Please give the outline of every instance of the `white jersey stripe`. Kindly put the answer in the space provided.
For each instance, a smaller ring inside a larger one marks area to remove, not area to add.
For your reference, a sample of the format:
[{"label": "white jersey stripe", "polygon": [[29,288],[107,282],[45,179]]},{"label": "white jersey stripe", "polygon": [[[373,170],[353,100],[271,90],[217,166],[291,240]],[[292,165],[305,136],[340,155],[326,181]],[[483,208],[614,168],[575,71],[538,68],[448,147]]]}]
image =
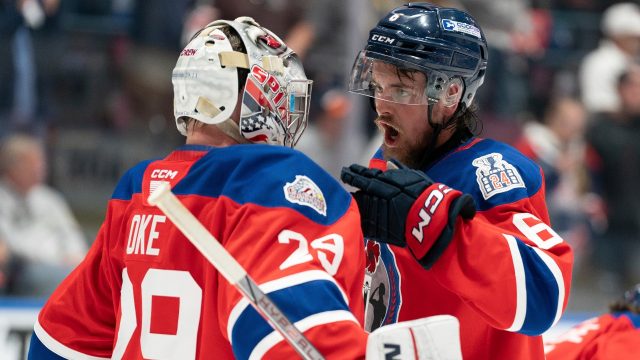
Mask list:
[{"label": "white jersey stripe", "polygon": [[[340,293],[346,305],[350,304],[344,291],[334,278],[324,271],[318,270],[310,270],[273,280],[259,285],[259,287],[265,294],[282,289],[298,285],[304,283],[319,280],[323,280],[332,282],[340,292]],[[248,300],[243,297],[234,307],[230,313],[227,325],[227,333],[229,341],[232,342],[232,330],[237,320],[244,311],[250,304]]]},{"label": "white jersey stripe", "polygon": [[[302,333],[313,327],[339,321],[351,321],[355,323],[360,327],[360,324],[351,312],[344,310],[338,310],[319,313],[309,316],[299,321],[295,322],[295,325]],[[275,331],[273,331],[262,339],[254,348],[248,360],[253,360],[262,359],[269,349],[270,349],[284,339],[281,334]]]},{"label": "white jersey stripe", "polygon": [[517,241],[515,237],[511,235],[503,234],[507,241],[510,251],[513,263],[516,283],[516,309],[513,323],[509,328],[505,329],[506,331],[517,332],[522,328],[526,316],[527,302],[527,296],[526,281],[524,267],[521,255],[519,251]]}]

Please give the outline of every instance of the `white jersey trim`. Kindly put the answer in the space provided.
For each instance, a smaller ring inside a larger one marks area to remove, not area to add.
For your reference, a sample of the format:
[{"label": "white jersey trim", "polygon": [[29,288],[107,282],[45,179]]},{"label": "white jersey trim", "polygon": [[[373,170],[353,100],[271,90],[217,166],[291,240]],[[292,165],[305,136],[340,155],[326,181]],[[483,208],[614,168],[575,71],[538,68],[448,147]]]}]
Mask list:
[{"label": "white jersey trim", "polygon": [[[331,275],[321,270],[311,270],[287,276],[260,284],[259,287],[265,294],[282,289],[317,280],[323,280],[332,282],[340,292],[345,304],[349,305],[348,299],[344,291]],[[230,343],[232,343],[232,331],[235,324],[239,317],[250,304],[248,300],[243,297],[234,307],[230,313],[227,325],[227,333]]]},{"label": "white jersey trim", "polygon": [[513,324],[508,328],[504,330],[514,332],[520,331],[525,321],[527,305],[527,296],[526,281],[523,262],[518,247],[517,241],[515,237],[511,235],[503,234],[507,241],[513,262],[516,284],[516,309]]},{"label": "white jersey trim", "polygon": [[[351,321],[355,323],[360,327],[360,324],[351,312],[344,310],[337,310],[333,311],[328,311],[314,314],[299,321],[295,322],[294,326],[302,332],[304,332],[316,326],[341,321]],[[269,350],[283,340],[284,340],[283,336],[277,331],[274,331],[266,336],[255,346],[250,355],[249,360],[253,360],[262,359]]]},{"label": "white jersey trim", "polygon": [[553,275],[558,287],[558,300],[557,304],[556,313],[553,322],[549,327],[555,325],[559,320],[562,314],[563,306],[565,295],[564,279],[561,271],[557,264],[548,254],[541,250],[537,248],[533,248],[534,250],[546,265]]},{"label": "white jersey trim", "polygon": [[42,327],[37,320],[34,326],[34,331],[39,340],[50,350],[60,356],[67,359],[88,360],[108,360],[109,358],[96,357],[85,354],[72,349],[66,346],[59,342],[48,334]]}]

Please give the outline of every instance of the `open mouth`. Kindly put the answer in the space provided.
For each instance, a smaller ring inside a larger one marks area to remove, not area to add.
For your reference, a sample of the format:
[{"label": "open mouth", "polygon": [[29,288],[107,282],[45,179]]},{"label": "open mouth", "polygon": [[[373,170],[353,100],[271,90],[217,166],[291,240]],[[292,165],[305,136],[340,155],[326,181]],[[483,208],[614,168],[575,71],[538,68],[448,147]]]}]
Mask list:
[{"label": "open mouth", "polygon": [[386,122],[382,121],[377,121],[377,125],[379,129],[383,132],[385,145],[392,147],[396,145],[400,133],[398,129],[392,125]]}]

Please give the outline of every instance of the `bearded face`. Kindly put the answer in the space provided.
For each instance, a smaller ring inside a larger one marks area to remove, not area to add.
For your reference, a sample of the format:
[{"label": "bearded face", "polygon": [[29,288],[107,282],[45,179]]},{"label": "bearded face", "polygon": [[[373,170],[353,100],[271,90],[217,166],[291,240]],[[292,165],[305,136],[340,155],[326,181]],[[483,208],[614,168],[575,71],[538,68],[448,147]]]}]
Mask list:
[{"label": "bearded face", "polygon": [[[433,130],[429,123],[428,112],[428,106],[425,101],[414,101],[419,96],[424,96],[427,83],[427,77],[419,71],[403,71],[390,64],[380,62],[373,65],[373,81],[376,87],[375,102],[376,110],[378,115],[375,121],[378,128],[383,134],[383,152],[386,159],[394,158],[413,168],[418,168],[429,146]],[[432,114],[438,116],[435,105]],[[401,101],[404,97],[412,100]]]}]

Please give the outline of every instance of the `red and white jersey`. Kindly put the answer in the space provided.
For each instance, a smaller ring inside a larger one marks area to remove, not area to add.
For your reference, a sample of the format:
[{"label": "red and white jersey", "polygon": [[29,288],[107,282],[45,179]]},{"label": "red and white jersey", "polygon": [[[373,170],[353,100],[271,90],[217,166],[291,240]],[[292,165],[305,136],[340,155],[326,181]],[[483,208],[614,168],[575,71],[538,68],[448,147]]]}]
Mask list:
[{"label": "red and white jersey", "polygon": [[55,358],[94,359],[217,359],[296,358],[296,352],[259,315],[159,210],[146,202],[149,193],[164,180],[170,182],[174,193],[239,262],[256,282],[326,358],[363,358],[367,336],[362,328],[363,316],[362,285],[365,261],[357,205],[341,185],[302,154],[288,148],[264,145],[236,146],[221,148],[187,145],[173,152],[165,159],[140,163],[123,176],[109,201],[106,218],[90,251],[83,262],[60,286],[42,309],[35,327],[30,353],[31,358]]},{"label": "red and white jersey", "polygon": [[564,334],[555,339],[545,342],[546,359],[551,360],[635,360],[640,358],[640,315],[630,312],[622,312],[620,313],[606,314],[585,321],[575,326]]},{"label": "red and white jersey", "polygon": [[[458,220],[452,241],[430,270],[425,270],[416,260],[408,249],[366,240],[367,265],[364,290],[366,302],[365,329],[372,330],[382,325],[440,314],[451,314],[460,320],[462,354],[465,359],[544,359],[541,334],[558,321],[568,301],[573,259],[571,248],[550,227],[545,200],[543,175],[537,165],[508,145],[487,139],[472,138],[430,165],[424,172],[434,180],[473,196],[478,210],[475,218],[469,221]],[[386,165],[379,151],[371,162],[372,167],[384,169]]]}]

